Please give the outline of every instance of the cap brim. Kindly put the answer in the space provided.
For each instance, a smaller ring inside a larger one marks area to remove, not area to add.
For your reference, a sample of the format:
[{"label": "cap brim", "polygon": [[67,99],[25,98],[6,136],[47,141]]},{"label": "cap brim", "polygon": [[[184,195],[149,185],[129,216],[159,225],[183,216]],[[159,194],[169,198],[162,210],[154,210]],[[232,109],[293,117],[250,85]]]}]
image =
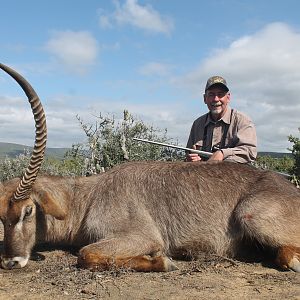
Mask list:
[{"label": "cap brim", "polygon": [[223,88],[227,91],[229,91],[229,88],[224,84],[220,82],[216,83],[215,83],[206,88],[205,91],[206,91],[211,88],[215,86],[222,86],[222,88]]}]

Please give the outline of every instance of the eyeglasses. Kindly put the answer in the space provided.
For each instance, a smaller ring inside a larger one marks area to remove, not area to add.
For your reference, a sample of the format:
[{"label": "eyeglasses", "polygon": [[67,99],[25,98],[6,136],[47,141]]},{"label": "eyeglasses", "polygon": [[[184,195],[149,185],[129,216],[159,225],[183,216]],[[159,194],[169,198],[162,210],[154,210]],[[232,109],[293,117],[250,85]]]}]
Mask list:
[{"label": "eyeglasses", "polygon": [[218,97],[220,99],[224,97],[229,93],[227,92],[222,92],[214,93],[210,92],[206,94],[206,97],[211,99],[215,99],[215,97]]}]

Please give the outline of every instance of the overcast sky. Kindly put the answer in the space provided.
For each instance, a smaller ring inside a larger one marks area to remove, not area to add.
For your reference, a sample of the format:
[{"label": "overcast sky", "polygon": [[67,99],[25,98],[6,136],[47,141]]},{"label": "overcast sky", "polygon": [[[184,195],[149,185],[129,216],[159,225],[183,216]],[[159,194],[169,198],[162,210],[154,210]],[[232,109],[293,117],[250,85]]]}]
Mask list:
[{"label": "overcast sky", "polygon": [[[202,95],[207,78],[213,75],[220,75],[226,78],[232,94],[231,106],[249,115],[256,125],[258,137],[258,151],[286,152],[291,145],[288,141],[288,135],[299,136],[300,118],[300,40],[300,1],[295,0],[277,1],[255,0],[251,1],[235,0],[187,0],[122,0],[90,1],[59,0],[45,1],[31,0],[23,1],[12,0],[1,3],[0,33],[0,62],[16,69],[30,82],[40,97],[46,113],[48,128],[48,147],[71,147],[72,143],[85,142],[85,137],[76,118],[78,114],[86,123],[93,123],[98,115],[113,114],[120,118],[125,108],[137,118],[156,128],[167,128],[169,137],[185,146],[193,120],[208,110],[203,102]],[[0,71],[0,141],[24,144],[33,146],[34,124],[30,107],[23,92],[11,78]]]}]

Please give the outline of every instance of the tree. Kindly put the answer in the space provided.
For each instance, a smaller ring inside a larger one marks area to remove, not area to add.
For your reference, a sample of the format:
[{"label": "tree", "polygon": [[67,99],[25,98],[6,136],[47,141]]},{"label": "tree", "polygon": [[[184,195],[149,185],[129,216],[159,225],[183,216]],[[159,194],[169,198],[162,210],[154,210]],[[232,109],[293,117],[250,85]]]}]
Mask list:
[{"label": "tree", "polygon": [[[292,154],[295,160],[295,163],[293,168],[292,171],[294,175],[294,181],[299,187],[300,181],[300,139],[291,135],[288,138],[288,139],[293,145],[291,149],[288,150],[292,151]],[[300,132],[300,128],[298,128],[299,133]]]},{"label": "tree", "polygon": [[179,150],[162,147],[155,145],[142,143],[133,141],[133,137],[163,142],[173,142],[167,136],[167,130],[161,130],[145,124],[144,122],[135,118],[125,109],[123,115],[123,120],[116,120],[115,116],[108,116],[104,117],[100,114],[96,117],[96,121],[92,124],[86,124],[78,115],[77,118],[81,127],[84,131],[87,137],[87,143],[76,144],[72,146],[72,150],[67,153],[67,159],[79,162],[83,167],[82,172],[88,175],[102,172],[116,165],[126,161],[147,160],[167,160],[171,161],[184,159],[184,153]]}]

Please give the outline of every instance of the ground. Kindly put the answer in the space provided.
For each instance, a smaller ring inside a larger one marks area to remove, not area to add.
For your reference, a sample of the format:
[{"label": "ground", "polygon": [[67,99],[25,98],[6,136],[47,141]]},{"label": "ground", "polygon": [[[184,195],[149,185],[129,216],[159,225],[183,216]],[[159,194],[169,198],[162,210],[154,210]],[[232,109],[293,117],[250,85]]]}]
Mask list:
[{"label": "ground", "polygon": [[[103,272],[93,272],[86,270],[78,269],[76,265],[76,256],[68,251],[49,249],[45,248],[38,252],[46,258],[41,261],[31,260],[25,268],[17,270],[6,270],[0,269],[0,299],[57,299],[124,299],[128,300],[137,299],[157,300],[162,299],[190,299],[252,299],[300,299],[300,274],[291,271],[285,272],[276,269],[272,264],[250,263],[245,263],[212,255],[204,255],[200,260],[188,262],[175,261],[180,270],[167,273],[139,273],[126,270],[114,270]],[[0,225],[0,241],[3,241],[3,229]],[[1,249],[4,242],[0,242]]]}]

